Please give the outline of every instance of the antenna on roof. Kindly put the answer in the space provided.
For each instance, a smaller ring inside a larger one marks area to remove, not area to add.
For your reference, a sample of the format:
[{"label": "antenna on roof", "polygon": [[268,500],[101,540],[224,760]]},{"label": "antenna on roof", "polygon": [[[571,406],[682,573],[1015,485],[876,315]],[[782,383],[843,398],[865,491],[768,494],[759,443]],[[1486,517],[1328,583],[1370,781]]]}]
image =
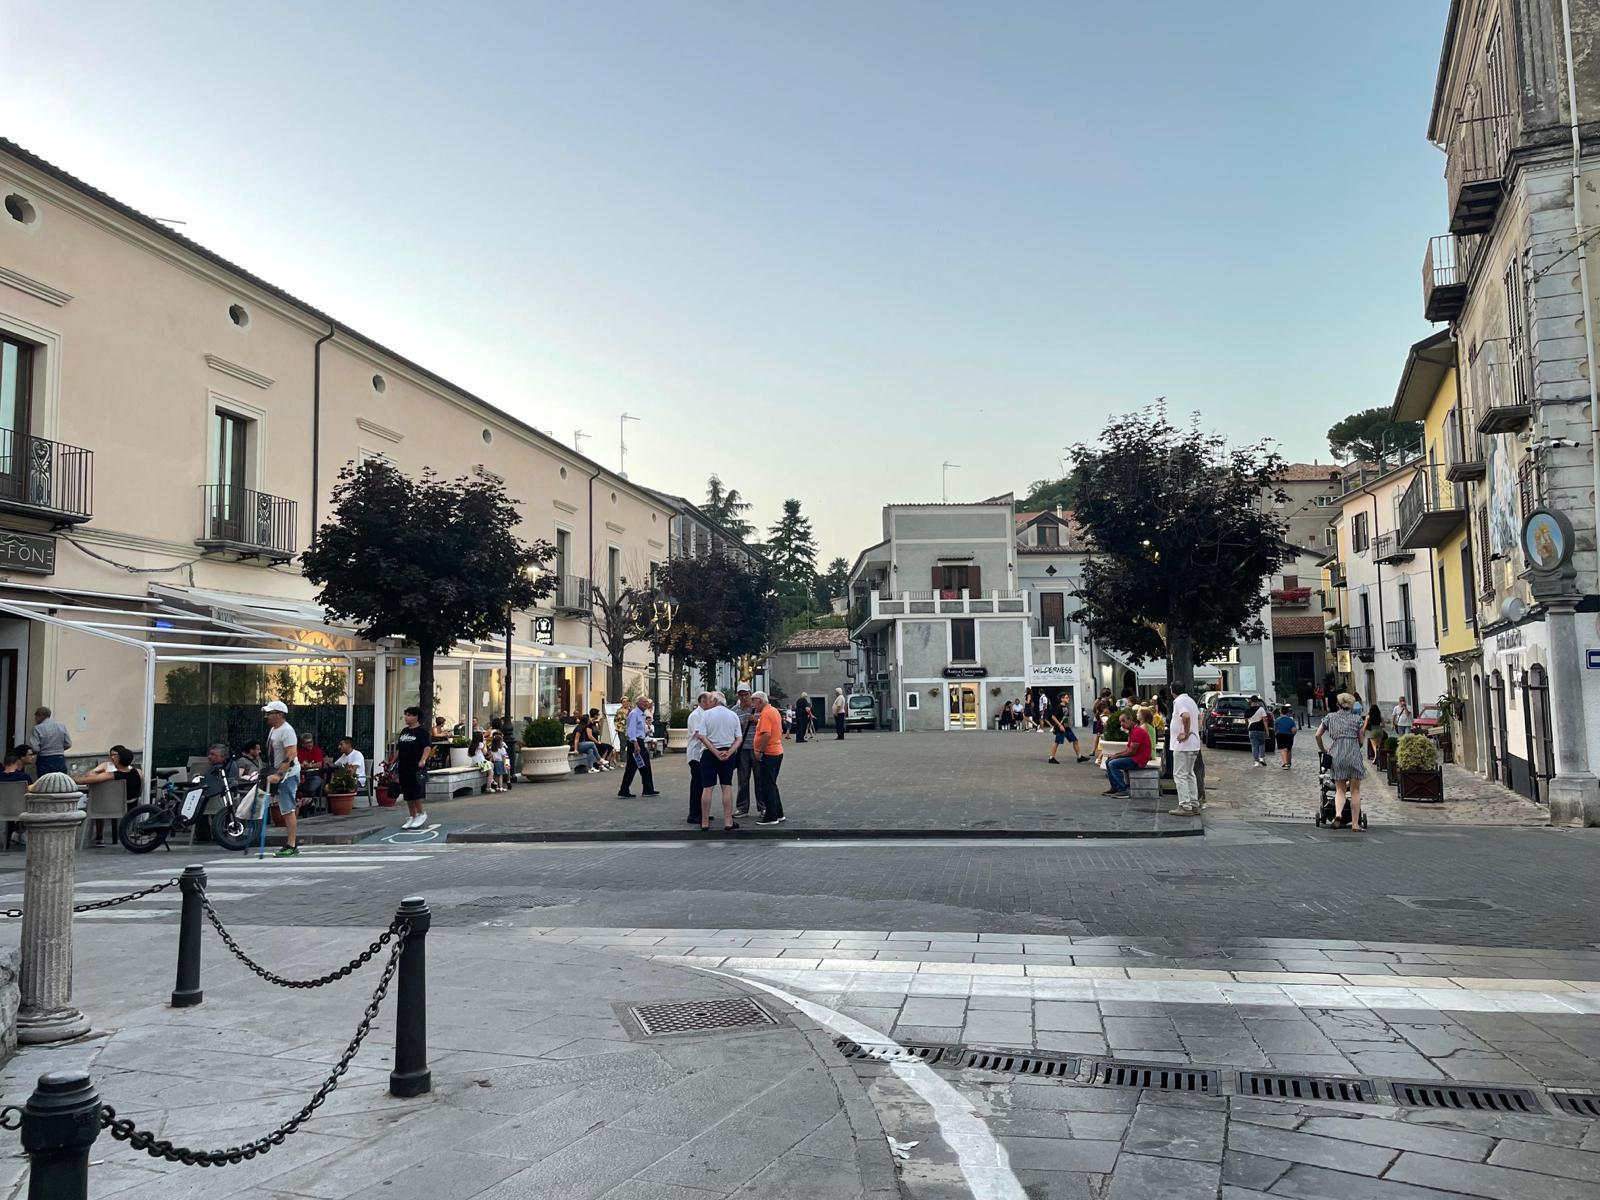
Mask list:
[{"label": "antenna on roof", "polygon": [[942,503],[948,503],[947,477],[948,470],[953,468],[960,469],[960,465],[945,460],[942,464]]},{"label": "antenna on roof", "polygon": [[581,452],[581,439],[592,436],[581,430],[575,430],[573,435],[575,451]]}]

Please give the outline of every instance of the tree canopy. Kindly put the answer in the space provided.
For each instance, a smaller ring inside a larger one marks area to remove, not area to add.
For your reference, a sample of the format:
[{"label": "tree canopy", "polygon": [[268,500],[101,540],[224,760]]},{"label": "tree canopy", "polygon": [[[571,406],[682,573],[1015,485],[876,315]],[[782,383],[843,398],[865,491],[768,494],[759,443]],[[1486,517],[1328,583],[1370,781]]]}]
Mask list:
[{"label": "tree canopy", "polygon": [[713,474],[708,477],[706,499],[700,507],[710,517],[730,533],[743,540],[749,539],[756,530],[743,516],[753,508],[752,503],[745,500],[737,488],[725,488],[718,475]]},{"label": "tree canopy", "polygon": [[1081,483],[1081,468],[1076,465],[1066,475],[1056,479],[1041,479],[1033,482],[1027,495],[1017,501],[1017,510],[1022,511],[1045,511],[1060,508],[1070,511],[1075,509],[1077,496]]},{"label": "tree canopy", "polygon": [[702,674],[709,677],[716,664],[765,651],[778,624],[778,611],[770,569],[762,563],[748,566],[718,551],[704,556],[670,559],[659,571],[658,589],[677,605],[670,627],[655,632],[651,641],[656,652],[701,666]]},{"label": "tree canopy", "polygon": [[364,639],[399,638],[417,648],[421,666],[420,701],[425,718],[431,716],[434,655],[446,652],[458,641],[504,636],[510,611],[528,608],[553,588],[553,578],[540,569],[555,555],[552,545],[542,540],[524,544],[516,535],[517,507],[497,481],[463,477],[447,480],[426,469],[419,478],[408,477],[387,461],[376,458],[343,466],[334,489],[331,514],[302,558],[304,574],[318,589],[318,600],[333,618],[350,622]]},{"label": "tree canopy", "polygon": [[765,552],[772,565],[774,582],[785,616],[811,610],[816,590],[816,543],[810,520],[801,513],[801,501],[791,498],[784,501],[782,515],[769,529]]},{"label": "tree canopy", "polygon": [[1420,422],[1396,422],[1391,419],[1391,410],[1386,407],[1374,407],[1353,414],[1334,424],[1327,432],[1329,450],[1336,460],[1377,462],[1384,452],[1416,444],[1422,437],[1423,427]]},{"label": "tree canopy", "polygon": [[1197,427],[1176,429],[1160,404],[1111,423],[1098,446],[1078,445],[1073,452],[1081,478],[1074,511],[1092,546],[1076,594],[1084,607],[1072,615],[1099,641],[1137,663],[1165,657],[1173,677],[1192,687],[1194,665],[1218,656],[1235,643],[1264,636],[1260,615],[1271,575],[1291,555],[1272,501],[1281,494],[1274,481],[1284,462],[1265,442],[1236,448]]}]

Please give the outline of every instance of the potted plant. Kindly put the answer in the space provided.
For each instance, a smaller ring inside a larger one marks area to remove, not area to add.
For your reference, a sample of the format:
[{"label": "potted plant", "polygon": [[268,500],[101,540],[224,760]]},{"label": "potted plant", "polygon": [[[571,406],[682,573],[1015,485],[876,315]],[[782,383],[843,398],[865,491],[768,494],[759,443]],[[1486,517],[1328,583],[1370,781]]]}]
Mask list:
[{"label": "potted plant", "polygon": [[1384,740],[1383,747],[1384,768],[1387,774],[1387,779],[1391,786],[1398,786],[1398,772],[1397,751],[1399,739],[1393,735],[1387,735]]},{"label": "potted plant", "polygon": [[688,745],[687,727],[691,710],[687,708],[673,708],[669,715],[667,733],[667,748],[668,752],[685,753]]},{"label": "potted plant", "polygon": [[1398,769],[1398,794],[1401,801],[1438,803],[1443,801],[1443,779],[1438,750],[1431,738],[1420,734],[1409,734],[1399,740],[1394,756]]},{"label": "potted plant", "polygon": [[350,767],[336,767],[330,775],[326,796],[330,816],[349,816],[353,810],[354,801],[358,792],[358,781],[355,773]]},{"label": "potted plant", "polygon": [[563,778],[569,775],[567,736],[560,721],[554,717],[532,718],[525,722],[521,753],[521,772],[524,780],[535,781]]},{"label": "potted plant", "polygon": [[470,744],[468,738],[464,736],[456,736],[451,739],[448,763],[451,768],[465,767],[469,765],[469,758],[468,749]]}]

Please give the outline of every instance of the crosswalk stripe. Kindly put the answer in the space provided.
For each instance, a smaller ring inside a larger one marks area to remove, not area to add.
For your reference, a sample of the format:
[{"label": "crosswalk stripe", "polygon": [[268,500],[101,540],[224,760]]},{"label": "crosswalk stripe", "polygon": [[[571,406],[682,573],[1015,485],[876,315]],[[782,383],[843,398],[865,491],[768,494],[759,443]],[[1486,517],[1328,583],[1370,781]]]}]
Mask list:
[{"label": "crosswalk stripe", "polygon": [[[291,867],[280,863],[258,869],[236,864],[207,867],[206,872],[209,879],[224,876],[281,872],[285,874],[315,873],[325,875],[357,874],[381,870],[381,866],[374,864],[363,864],[343,865],[307,862],[297,859]],[[164,871],[153,871],[141,882],[147,886],[150,878],[166,875]]]},{"label": "crosswalk stripe", "polygon": [[[359,854],[334,851],[316,851],[304,850],[298,857],[299,861],[381,863],[392,862],[421,861],[432,856],[407,853]],[[250,854],[204,861],[203,865],[209,867],[215,865],[262,864],[268,861]]]}]

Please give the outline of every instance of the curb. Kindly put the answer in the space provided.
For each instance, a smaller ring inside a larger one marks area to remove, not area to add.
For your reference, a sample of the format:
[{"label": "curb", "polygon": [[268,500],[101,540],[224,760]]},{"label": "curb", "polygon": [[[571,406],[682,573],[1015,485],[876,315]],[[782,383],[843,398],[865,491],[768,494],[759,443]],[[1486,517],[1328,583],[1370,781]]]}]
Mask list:
[{"label": "curb", "polygon": [[[823,829],[801,828],[753,831],[740,830],[740,841],[769,840],[790,841],[807,840],[1031,839],[1072,841],[1094,839],[1138,839],[1200,837],[1206,832],[1201,825],[1192,828],[1160,830],[1072,831],[1029,829],[1016,830],[955,828],[897,829],[870,828],[856,829]],[[447,833],[445,840],[450,843],[516,843],[697,841],[689,832],[659,829],[641,830],[499,830],[470,830]]]}]

